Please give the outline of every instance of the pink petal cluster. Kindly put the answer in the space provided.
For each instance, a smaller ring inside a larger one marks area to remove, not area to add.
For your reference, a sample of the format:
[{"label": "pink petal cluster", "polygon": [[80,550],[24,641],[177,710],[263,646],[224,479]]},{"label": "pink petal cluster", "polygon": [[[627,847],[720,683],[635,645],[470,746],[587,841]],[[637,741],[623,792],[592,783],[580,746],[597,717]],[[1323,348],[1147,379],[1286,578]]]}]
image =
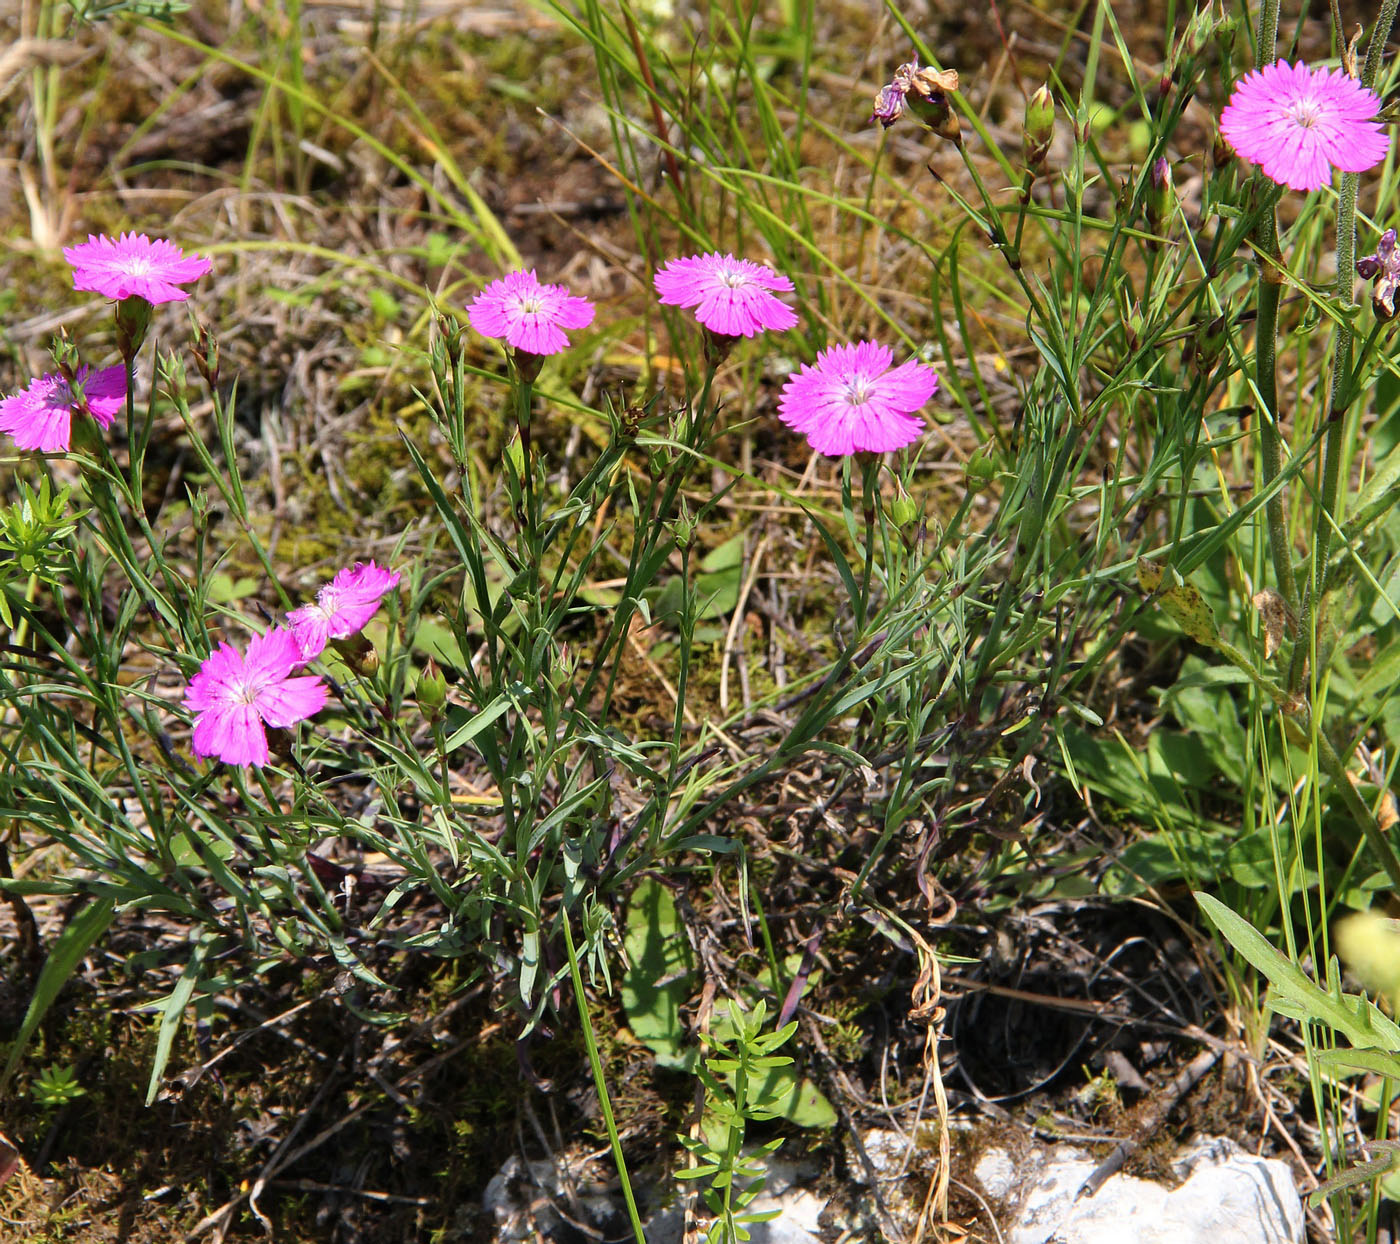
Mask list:
[{"label": "pink petal cluster", "polygon": [[532,269],[512,272],[488,285],[477,295],[468,309],[469,321],[476,330],[486,336],[504,340],[513,348],[535,355],[552,355],[568,348],[569,340],[564,331],[586,328],[594,319],[595,309],[591,300],[570,293],[565,285],[543,285]]},{"label": "pink petal cluster", "polygon": [[792,281],[769,268],[728,254],[712,253],[670,260],[654,275],[654,285],[662,304],[694,309],[697,322],[718,335],[751,337],[764,330],[784,331],[798,324],[798,315],[772,292],[792,292]]},{"label": "pink petal cluster", "polygon": [[144,234],[123,233],[117,239],[90,235],[86,243],[64,249],[64,255],[74,270],[74,290],[95,292],[118,301],[137,296],[154,305],[186,300],[189,294],[179,286],[198,279],[211,269],[211,261],[198,255],[186,256],[182,249],[167,240],[153,240]]},{"label": "pink petal cluster", "polygon": [[245,657],[228,642],[220,643],[189,683],[183,705],[196,713],[191,748],[199,757],[215,757],[229,764],[262,766],[268,762],[269,754],[265,725],[283,729],[311,716],[324,706],[328,691],[318,676],[292,674],[302,661],[297,644],[291,633],[281,627],[251,640]]},{"label": "pink petal cluster", "polygon": [[1333,168],[1357,173],[1378,165],[1387,155],[1391,139],[1376,119],[1381,103],[1376,95],[1339,69],[1309,68],[1301,63],[1292,65],[1281,59],[1276,63],[1251,72],[1238,82],[1220,118],[1221,133],[1242,158],[1261,167],[1268,179],[1295,190],[1308,191],[1330,184]]},{"label": "pink petal cluster", "polygon": [[836,457],[857,452],[887,452],[909,445],[922,434],[926,422],[912,414],[928,402],[935,392],[939,381],[933,368],[915,359],[892,368],[893,356],[888,347],[867,341],[832,347],[819,353],[815,364],[805,365],[790,375],[779,401],[779,416],[786,425],[806,436],[816,452]]},{"label": "pink petal cluster", "polygon": [[0,401],[0,431],[10,434],[19,448],[51,452],[67,451],[71,441],[72,414],[85,408],[102,428],[107,428],[124,406],[127,391],[125,369],[120,365],[96,371],[82,366],[74,375],[82,394],[81,403],[62,375],[50,374],[34,379],[27,388]]},{"label": "pink petal cluster", "polygon": [[377,610],[383,597],[399,584],[401,573],[382,567],[371,561],[342,569],[318,592],[315,602],[293,611],[287,618],[303,663],[310,661],[322,652],[330,638],[346,638],[361,630]]}]

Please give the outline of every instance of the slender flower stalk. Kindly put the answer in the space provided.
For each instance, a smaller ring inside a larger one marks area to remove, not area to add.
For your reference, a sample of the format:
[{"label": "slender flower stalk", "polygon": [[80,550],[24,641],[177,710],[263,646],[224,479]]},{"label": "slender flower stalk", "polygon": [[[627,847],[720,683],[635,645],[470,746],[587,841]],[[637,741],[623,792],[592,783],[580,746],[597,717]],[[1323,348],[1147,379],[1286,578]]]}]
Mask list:
[{"label": "slender flower stalk", "polygon": [[[1276,355],[1277,316],[1280,297],[1280,271],[1281,255],[1276,218],[1276,196],[1261,173],[1254,184],[1269,195],[1253,234],[1259,265],[1256,331],[1256,385],[1261,401],[1260,427],[1261,473],[1264,489],[1269,489],[1282,470],[1280,439],[1277,420]],[[1279,590],[1287,606],[1297,609],[1297,596],[1283,497],[1276,492],[1266,503],[1266,520],[1272,561]],[[1271,64],[1275,60],[1280,0],[1261,0],[1256,67]]]},{"label": "slender flower stalk", "polygon": [[[1338,512],[1341,466],[1346,450],[1345,419],[1355,396],[1353,375],[1354,331],[1351,318],[1345,317],[1336,325],[1329,393],[1327,434],[1323,449],[1321,483],[1315,521],[1313,572],[1300,607],[1300,629],[1289,671],[1289,689],[1296,692],[1302,685],[1313,619],[1324,592],[1334,524],[1340,523],[1342,517]],[[1355,306],[1355,218],[1359,185],[1359,174],[1347,171],[1342,177],[1337,224],[1337,275],[1334,297],[1345,310]],[[1388,43],[1400,0],[1384,0],[1368,46],[1360,88],[1373,95],[1384,49]],[[1393,249],[1394,234],[1389,237]]]}]

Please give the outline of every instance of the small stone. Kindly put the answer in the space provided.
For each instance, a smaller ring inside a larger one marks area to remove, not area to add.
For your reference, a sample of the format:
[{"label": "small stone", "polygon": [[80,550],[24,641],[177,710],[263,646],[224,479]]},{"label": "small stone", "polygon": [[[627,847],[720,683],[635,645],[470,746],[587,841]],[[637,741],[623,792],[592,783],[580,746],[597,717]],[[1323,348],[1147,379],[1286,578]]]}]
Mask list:
[{"label": "small stone", "polygon": [[1064,1147],[1046,1156],[1036,1151],[1014,1162],[1003,1150],[988,1150],[979,1161],[974,1173],[988,1194],[1011,1211],[1002,1231],[1007,1244],[1178,1244],[1303,1244],[1304,1224],[1301,1201],[1289,1169],[1283,1162],[1248,1155],[1229,1139],[1201,1137],[1178,1158],[1172,1169],[1185,1181],[1175,1189],[1120,1173],[1108,1179],[1094,1196],[1078,1200],[1078,1193],[1098,1163],[1080,1150]]}]

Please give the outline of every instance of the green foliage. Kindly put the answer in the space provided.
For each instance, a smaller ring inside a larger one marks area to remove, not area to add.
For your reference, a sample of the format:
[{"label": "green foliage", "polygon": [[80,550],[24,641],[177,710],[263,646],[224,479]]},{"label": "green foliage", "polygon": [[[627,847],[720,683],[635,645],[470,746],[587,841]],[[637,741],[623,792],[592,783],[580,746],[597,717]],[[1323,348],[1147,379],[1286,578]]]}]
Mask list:
[{"label": "green foliage", "polygon": [[77,1080],[75,1069],[71,1066],[50,1066],[42,1069],[31,1084],[30,1093],[36,1105],[45,1109],[54,1109],[65,1105],[86,1094],[86,1090]]},{"label": "green foliage", "polygon": [[766,1005],[761,1001],[748,1013],[731,1003],[726,1031],[701,1035],[708,1050],[696,1071],[705,1088],[706,1109],[712,1122],[699,1137],[679,1136],[693,1162],[677,1176],[686,1181],[708,1181],[702,1193],[714,1220],[707,1237],[708,1244],[740,1244],[750,1238],[749,1226],[776,1217],[776,1211],[745,1213],[745,1209],[761,1193],[767,1179],[763,1160],[781,1147],[781,1140],[772,1140],[744,1153],[744,1140],[748,1124],[780,1117],[788,1102],[785,1095],[774,1092],[776,1074],[792,1067],[791,1057],[773,1053],[787,1043],[797,1028],[796,1021],[765,1035]]},{"label": "green foliage", "polygon": [[[632,1033],[654,1053],[658,1067],[693,1074],[700,1059],[700,1051],[687,1040],[681,1012],[692,994],[695,982],[695,965],[689,941],[668,888],[654,879],[643,879],[629,901],[624,941],[629,967],[621,982],[621,999]],[[827,1098],[808,1080],[799,1075],[791,1059],[768,1066],[762,1078],[747,1084],[748,1099],[772,1116],[805,1128],[825,1129],[835,1125],[836,1113]],[[720,1043],[741,1040],[745,1013],[742,1004],[726,998],[715,1005],[710,1036]],[[712,1112],[706,1129],[727,1127],[723,1113]],[[754,1014],[767,1003],[743,990],[750,998]],[[770,978],[771,991],[779,993],[780,981]]]}]

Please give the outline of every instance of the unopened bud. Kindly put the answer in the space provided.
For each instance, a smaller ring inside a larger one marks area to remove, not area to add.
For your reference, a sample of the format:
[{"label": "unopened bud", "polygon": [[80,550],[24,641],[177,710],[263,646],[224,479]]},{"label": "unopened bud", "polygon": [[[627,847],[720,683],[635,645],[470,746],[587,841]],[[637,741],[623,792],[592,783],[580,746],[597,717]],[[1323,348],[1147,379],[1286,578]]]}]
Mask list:
[{"label": "unopened bud", "polygon": [[1054,137],[1055,112],[1053,98],[1047,85],[1041,85],[1028,99],[1025,107],[1023,137],[1026,165],[1037,174],[1043,172],[1046,159]]},{"label": "unopened bud", "polygon": [[195,327],[195,341],[192,349],[198,370],[210,388],[216,387],[219,379],[220,350],[217,338],[202,320],[197,320]]},{"label": "unopened bud", "polygon": [[673,537],[677,550],[684,553],[693,545],[695,537],[695,524],[683,504],[682,511],[672,523]]},{"label": "unopened bud", "polygon": [[1213,43],[1220,20],[1213,0],[1209,0],[1205,6],[1198,10],[1188,26],[1185,39],[1185,49],[1191,57],[1197,57]]},{"label": "unopened bud", "polygon": [[965,485],[968,491],[975,494],[984,490],[992,484],[996,475],[996,464],[985,451],[979,449],[971,456],[965,467]]},{"label": "unopened bud", "polygon": [[415,684],[415,698],[419,707],[430,720],[436,720],[441,714],[446,702],[447,692],[447,683],[445,677],[430,657],[425,667],[418,677]]},{"label": "unopened bud", "polygon": [[896,480],[896,495],[890,503],[889,514],[894,523],[901,528],[909,525],[919,516],[920,508],[913,498],[905,489],[901,481]]},{"label": "unopened bud", "polygon": [[1147,198],[1147,214],[1149,222],[1154,229],[1159,229],[1169,220],[1175,200],[1170,163],[1164,156],[1153,163],[1149,179]]}]

